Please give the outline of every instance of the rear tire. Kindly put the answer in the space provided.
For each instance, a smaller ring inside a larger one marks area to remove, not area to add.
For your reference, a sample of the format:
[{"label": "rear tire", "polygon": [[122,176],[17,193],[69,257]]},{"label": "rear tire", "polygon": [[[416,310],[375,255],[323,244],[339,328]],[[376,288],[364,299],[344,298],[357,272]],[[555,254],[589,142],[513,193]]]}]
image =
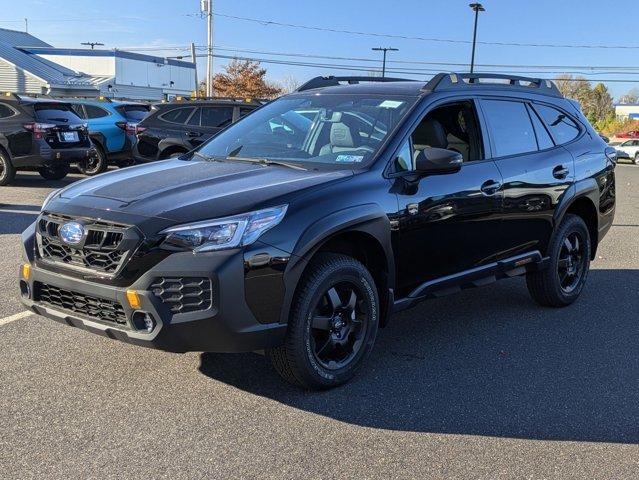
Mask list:
[{"label": "rear tire", "polygon": [[555,307],[565,307],[574,302],[579,296],[585,284],[589,272],[591,248],[591,241],[589,231],[583,219],[576,215],[568,214],[558,228],[548,250],[550,261],[548,268],[542,271],[528,273],[526,278],[528,289],[533,299],[542,306]]},{"label": "rear tire", "polygon": [[292,384],[308,389],[327,389],[343,384],[353,377],[362,366],[372,349],[379,324],[379,303],[377,290],[373,278],[364,265],[352,258],[344,255],[326,253],[318,255],[312,262],[302,279],[294,297],[289,319],[288,329],[284,345],[266,351],[274,367],[283,379]]},{"label": "rear tire", "polygon": [[16,170],[11,161],[9,157],[4,151],[0,150],[0,186],[4,186],[12,183],[15,178]]},{"label": "rear tire", "polygon": [[95,176],[105,171],[108,167],[108,162],[105,154],[101,147],[94,143],[94,153],[88,158],[80,161],[77,165],[79,171],[83,174],[89,176]]},{"label": "rear tire", "polygon": [[66,177],[69,172],[69,168],[68,165],[58,165],[56,166],[42,167],[38,168],[38,172],[44,179],[49,180],[60,180]]}]

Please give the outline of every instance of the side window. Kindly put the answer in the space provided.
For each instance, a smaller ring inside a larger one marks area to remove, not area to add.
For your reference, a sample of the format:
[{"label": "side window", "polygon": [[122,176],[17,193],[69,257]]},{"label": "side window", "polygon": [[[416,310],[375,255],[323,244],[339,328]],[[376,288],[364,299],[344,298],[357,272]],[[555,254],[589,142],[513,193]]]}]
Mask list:
[{"label": "side window", "polygon": [[4,119],[12,116],[16,113],[10,107],[4,104],[0,104],[0,118]]},{"label": "side window", "polygon": [[571,119],[567,114],[557,109],[545,105],[535,104],[534,108],[539,112],[540,116],[548,128],[556,144],[564,144],[569,142],[578,136],[580,130],[576,122]]},{"label": "side window", "polygon": [[100,118],[108,116],[110,114],[104,109],[96,106],[90,105],[84,105],[87,117],[90,119]]},{"label": "side window", "polygon": [[76,113],[76,115],[82,119],[86,119],[87,118],[84,111],[83,106],[78,104],[74,104],[72,105],[71,106],[72,110]]},{"label": "side window", "polygon": [[395,160],[394,171],[397,172],[410,171],[414,170],[413,156],[412,154],[410,142],[406,141],[402,146],[400,150],[398,155]]},{"label": "side window", "polygon": [[494,145],[496,157],[508,156],[537,151],[537,143],[531,120],[524,103],[514,101],[494,100],[482,100],[482,108],[487,120],[489,129]]},{"label": "side window", "polygon": [[190,117],[188,121],[188,125],[193,126],[200,126],[200,118],[201,110],[199,107],[194,114]]},{"label": "side window", "polygon": [[535,111],[529,106],[528,111],[533,124],[536,135],[539,150],[544,150],[555,146],[548,132]]},{"label": "side window", "polygon": [[221,128],[226,126],[232,123],[233,111],[233,107],[203,107],[201,115],[201,126]]},{"label": "side window", "polygon": [[171,123],[184,124],[194,110],[194,107],[184,107],[173,109],[161,115],[160,117],[163,121]]},{"label": "side window", "polygon": [[241,118],[255,110],[255,108],[251,107],[240,107],[239,110],[239,117]]}]

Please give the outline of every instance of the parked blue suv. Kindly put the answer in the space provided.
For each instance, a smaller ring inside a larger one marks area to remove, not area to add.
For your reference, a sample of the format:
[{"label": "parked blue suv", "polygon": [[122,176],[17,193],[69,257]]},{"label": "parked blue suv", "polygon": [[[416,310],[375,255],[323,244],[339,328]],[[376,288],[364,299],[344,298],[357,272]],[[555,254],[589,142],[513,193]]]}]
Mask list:
[{"label": "parked blue suv", "polygon": [[74,99],[69,101],[77,115],[87,122],[91,139],[95,147],[95,154],[77,164],[79,170],[86,175],[93,176],[105,171],[110,163],[114,163],[120,167],[124,167],[132,164],[132,148],[135,141],[135,127],[149,112],[150,106],[142,103],[113,101],[104,97],[93,99]]}]

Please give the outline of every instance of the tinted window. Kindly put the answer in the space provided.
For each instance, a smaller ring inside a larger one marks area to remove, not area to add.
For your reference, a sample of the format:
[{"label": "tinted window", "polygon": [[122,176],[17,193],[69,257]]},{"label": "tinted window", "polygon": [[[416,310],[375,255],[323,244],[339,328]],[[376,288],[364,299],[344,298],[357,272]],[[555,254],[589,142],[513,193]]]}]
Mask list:
[{"label": "tinted window", "polygon": [[79,117],[84,119],[86,116],[82,105],[77,104],[73,104],[72,107],[73,110],[76,114]]},{"label": "tinted window", "polygon": [[100,118],[108,116],[109,114],[107,111],[99,107],[91,105],[85,105],[84,107],[88,118],[91,119]]},{"label": "tinted window", "polygon": [[10,117],[14,115],[14,111],[8,106],[4,104],[0,104],[0,118],[6,118]]},{"label": "tinted window", "polygon": [[194,110],[194,107],[185,107],[183,108],[177,108],[169,111],[161,115],[161,119],[167,122],[184,124]]},{"label": "tinted window", "polygon": [[241,118],[246,115],[252,112],[255,108],[253,107],[240,107],[239,112],[239,117]]},{"label": "tinted window", "polygon": [[487,119],[489,128],[494,145],[495,152],[495,156],[499,157],[537,151],[537,144],[535,135],[532,124],[524,103],[497,100],[482,101],[482,106]]},{"label": "tinted window", "polygon": [[232,122],[233,112],[233,107],[203,107],[201,114],[201,126],[214,127],[222,128],[228,125]]},{"label": "tinted window", "polygon": [[199,107],[196,112],[189,118],[188,125],[195,126],[199,126],[200,124],[201,110]]},{"label": "tinted window", "polygon": [[578,136],[579,132],[579,128],[576,122],[572,120],[569,116],[557,109],[548,106],[535,104],[535,108],[539,113],[542,119],[547,126],[552,136],[557,144],[563,144],[569,142]]},{"label": "tinted window", "polygon": [[150,107],[146,105],[121,105],[115,108],[122,115],[129,121],[134,122],[138,122],[144,119],[150,110]]},{"label": "tinted window", "polygon": [[36,103],[34,105],[35,117],[37,121],[58,123],[75,124],[82,123],[81,119],[73,110],[70,104],[58,104]]},{"label": "tinted window", "polygon": [[536,113],[531,109],[529,107],[529,112],[531,120],[532,120],[536,135],[539,149],[542,150],[552,148],[554,144],[548,132]]}]

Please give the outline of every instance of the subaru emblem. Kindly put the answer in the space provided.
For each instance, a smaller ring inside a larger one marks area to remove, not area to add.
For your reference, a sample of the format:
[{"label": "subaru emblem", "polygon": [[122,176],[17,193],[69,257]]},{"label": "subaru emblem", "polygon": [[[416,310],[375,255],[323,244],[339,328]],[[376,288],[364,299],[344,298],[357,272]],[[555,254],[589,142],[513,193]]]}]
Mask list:
[{"label": "subaru emblem", "polygon": [[77,245],[81,243],[85,234],[84,226],[79,223],[75,222],[70,222],[63,224],[59,231],[60,239],[65,243],[71,245]]}]

